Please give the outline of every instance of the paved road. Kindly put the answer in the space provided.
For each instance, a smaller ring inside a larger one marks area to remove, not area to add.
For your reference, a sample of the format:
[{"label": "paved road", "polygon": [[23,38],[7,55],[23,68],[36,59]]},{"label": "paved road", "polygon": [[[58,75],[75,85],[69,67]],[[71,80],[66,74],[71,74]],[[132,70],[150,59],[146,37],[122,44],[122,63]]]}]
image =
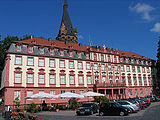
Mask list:
[{"label": "paved road", "polygon": [[37,114],[39,117],[51,120],[160,120],[160,102],[158,103],[153,103],[151,106],[144,110],[140,111],[137,113],[130,114],[129,116],[123,116],[125,117],[117,116],[104,116],[102,117],[97,114],[90,116],[76,116],[74,111],[61,111],[57,113],[55,112],[45,112]]},{"label": "paved road", "polygon": [[[102,117],[97,115],[99,114],[95,114],[91,116],[77,116],[75,115],[75,111],[68,111],[52,112],[43,112],[37,113],[38,117],[45,119],[52,120],[160,120],[160,102],[158,103],[153,103],[151,106],[144,110],[140,111],[137,113],[131,114],[128,116],[120,117],[122,116],[104,116]],[[0,115],[0,120],[3,120],[1,114]]]}]

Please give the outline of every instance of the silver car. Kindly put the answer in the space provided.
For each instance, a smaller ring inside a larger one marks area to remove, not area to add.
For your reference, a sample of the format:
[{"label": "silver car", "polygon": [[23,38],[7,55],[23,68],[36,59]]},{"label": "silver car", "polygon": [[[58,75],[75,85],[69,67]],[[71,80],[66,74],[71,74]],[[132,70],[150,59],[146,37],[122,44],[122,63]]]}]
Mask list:
[{"label": "silver car", "polygon": [[131,109],[132,112],[136,112],[140,110],[139,107],[138,107],[134,104],[128,101],[118,101],[119,104],[130,109]]}]

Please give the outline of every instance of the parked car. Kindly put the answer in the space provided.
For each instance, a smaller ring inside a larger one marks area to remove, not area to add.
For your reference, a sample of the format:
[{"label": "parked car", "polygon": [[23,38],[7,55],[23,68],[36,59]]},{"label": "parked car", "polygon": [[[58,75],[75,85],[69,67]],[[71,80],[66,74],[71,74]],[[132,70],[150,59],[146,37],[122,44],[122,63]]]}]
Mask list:
[{"label": "parked car", "polygon": [[115,102],[111,102],[109,103],[102,103],[100,106],[99,110],[99,114],[100,116],[107,115],[120,115],[121,116],[128,115],[129,111],[128,113],[129,109],[125,107],[124,107],[119,104]]},{"label": "parked car", "polygon": [[142,100],[141,99],[137,99],[137,100],[141,106],[141,109],[143,109],[147,107],[146,103]]},{"label": "parked car", "polygon": [[76,113],[78,114],[76,115],[85,115],[86,114],[91,115],[95,113],[98,113],[99,109],[98,111],[98,105],[94,103],[84,103],[84,105],[83,103],[81,107],[77,109]]},{"label": "parked car", "polygon": [[131,102],[131,103],[136,105],[136,106],[140,108],[138,109],[142,109],[142,107],[139,102],[135,99],[129,99],[127,101]]},{"label": "parked car", "polygon": [[117,103],[119,103],[119,104],[132,110],[130,111],[132,112],[136,112],[140,110],[140,108],[134,104],[128,101],[121,101]]}]

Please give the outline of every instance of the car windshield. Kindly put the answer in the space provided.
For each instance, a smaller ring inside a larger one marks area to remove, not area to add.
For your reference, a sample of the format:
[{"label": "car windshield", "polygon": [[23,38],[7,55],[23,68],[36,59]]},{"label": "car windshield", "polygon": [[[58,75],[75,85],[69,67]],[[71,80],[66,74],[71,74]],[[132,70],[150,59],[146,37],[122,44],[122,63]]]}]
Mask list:
[{"label": "car windshield", "polygon": [[82,104],[82,107],[91,107],[93,105],[89,104]]},{"label": "car windshield", "polygon": [[114,104],[118,107],[122,106],[118,103],[116,103]]}]

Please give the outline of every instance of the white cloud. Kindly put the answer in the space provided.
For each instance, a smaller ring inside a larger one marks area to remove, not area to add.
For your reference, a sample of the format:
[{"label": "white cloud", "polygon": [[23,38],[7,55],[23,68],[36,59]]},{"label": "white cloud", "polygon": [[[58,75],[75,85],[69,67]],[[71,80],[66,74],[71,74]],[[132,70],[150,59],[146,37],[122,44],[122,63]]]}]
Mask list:
[{"label": "white cloud", "polygon": [[80,39],[81,39],[85,38],[81,35],[78,35],[79,40]]},{"label": "white cloud", "polygon": [[149,31],[156,32],[160,32],[160,23],[156,23],[152,29]]},{"label": "white cloud", "polygon": [[150,12],[154,10],[155,10],[155,8],[147,4],[143,3],[137,3],[136,5],[132,7],[131,5],[129,8],[130,10],[142,15],[142,19],[149,21],[155,20],[154,19],[154,17],[150,15]]}]

